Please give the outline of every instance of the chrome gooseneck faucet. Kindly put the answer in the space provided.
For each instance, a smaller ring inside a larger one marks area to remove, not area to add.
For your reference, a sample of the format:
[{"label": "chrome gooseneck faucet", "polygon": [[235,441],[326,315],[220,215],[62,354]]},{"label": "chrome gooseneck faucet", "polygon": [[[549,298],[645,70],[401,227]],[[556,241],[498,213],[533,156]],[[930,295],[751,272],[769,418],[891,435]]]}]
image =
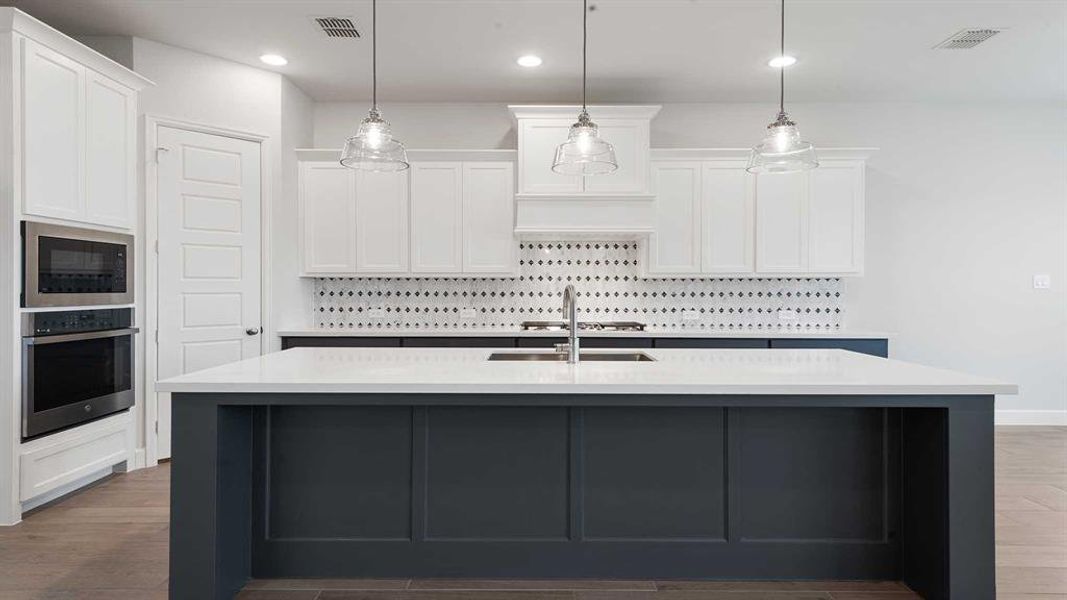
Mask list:
[{"label": "chrome gooseneck faucet", "polygon": [[576,292],[573,285],[567,285],[563,293],[563,317],[568,323],[568,346],[566,350],[568,353],[568,363],[575,364],[579,363],[580,342],[579,344],[576,302]]}]

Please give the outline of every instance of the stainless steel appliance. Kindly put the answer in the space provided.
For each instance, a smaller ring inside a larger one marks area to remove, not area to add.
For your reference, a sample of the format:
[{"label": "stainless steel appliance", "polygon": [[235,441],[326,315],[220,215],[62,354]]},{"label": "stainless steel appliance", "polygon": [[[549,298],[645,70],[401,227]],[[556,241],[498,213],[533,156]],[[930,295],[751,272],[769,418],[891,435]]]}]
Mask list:
[{"label": "stainless steel appliance", "polygon": [[22,306],[27,307],[55,307],[133,304],[134,300],[134,284],[133,237],[125,234],[23,221],[22,226],[23,256],[23,273]]},{"label": "stainless steel appliance", "polygon": [[132,326],[134,309],[128,308],[23,313],[22,326],[22,439],[36,437],[127,409],[134,405],[134,339],[137,329]]},{"label": "stainless steel appliance", "polygon": [[[643,323],[638,322],[616,321],[599,321],[597,322],[577,322],[577,329],[580,331],[584,330],[595,331],[644,331],[647,326]],[[522,330],[529,331],[533,330],[540,331],[566,331],[568,328],[568,323],[564,321],[523,321],[520,326]]]}]

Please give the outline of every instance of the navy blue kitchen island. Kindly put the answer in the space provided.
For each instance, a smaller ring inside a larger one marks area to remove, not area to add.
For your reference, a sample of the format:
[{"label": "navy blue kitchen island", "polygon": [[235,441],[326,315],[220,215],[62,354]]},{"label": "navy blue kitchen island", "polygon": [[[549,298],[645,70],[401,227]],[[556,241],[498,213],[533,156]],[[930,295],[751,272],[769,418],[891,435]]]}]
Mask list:
[{"label": "navy blue kitchen island", "polygon": [[173,397],[171,592],[173,598],[231,598],[251,578],[377,577],[901,580],[928,599],[987,600],[995,599],[993,521],[993,402],[995,393],[1013,393],[1013,387],[977,378],[838,350],[649,350],[653,363],[490,364],[487,349],[301,348],[189,375],[161,384]]}]

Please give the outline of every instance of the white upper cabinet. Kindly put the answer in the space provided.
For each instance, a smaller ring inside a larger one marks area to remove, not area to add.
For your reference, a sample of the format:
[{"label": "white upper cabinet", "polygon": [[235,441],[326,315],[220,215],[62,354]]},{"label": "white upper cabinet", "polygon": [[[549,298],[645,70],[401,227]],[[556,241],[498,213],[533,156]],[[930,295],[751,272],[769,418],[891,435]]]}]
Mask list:
[{"label": "white upper cabinet", "polygon": [[86,128],[85,178],[86,218],[92,222],[127,228],[133,228],[136,213],[134,207],[136,192],[136,170],[131,166],[136,164],[136,92],[92,71],[87,71],[85,108]]},{"label": "white upper cabinet", "polygon": [[654,233],[649,235],[646,271],[650,274],[695,274],[701,272],[701,177],[703,162],[666,161],[652,165],[653,188],[656,197]]},{"label": "white upper cabinet", "polygon": [[29,39],[24,39],[22,46],[22,93],[21,97],[22,119],[23,209],[28,214],[75,220],[85,217],[84,162],[85,158],[85,68],[75,61]]},{"label": "white upper cabinet", "polygon": [[745,171],[746,162],[725,160],[705,163],[702,174],[701,215],[702,272],[709,274],[736,275],[752,274],[755,268],[754,259],[754,226],[755,194],[754,177]]},{"label": "white upper cabinet", "polygon": [[518,125],[518,142],[521,149],[519,156],[519,193],[537,195],[574,195],[582,192],[583,182],[581,177],[561,175],[551,170],[557,146],[566,140],[574,119],[559,118],[547,119],[521,119]]},{"label": "white upper cabinet", "polygon": [[16,155],[21,174],[22,209],[25,214],[128,229],[136,225],[136,139],[137,91],[148,82],[66,38],[54,40],[54,48],[28,38],[19,38],[18,102],[22,145]]},{"label": "white upper cabinet", "polygon": [[408,211],[409,197],[407,172],[379,172],[353,171],[356,177],[355,194],[355,213],[356,271],[366,273],[402,273],[408,270]]},{"label": "white upper cabinet", "polygon": [[427,162],[411,164],[412,195],[412,217],[411,221],[412,241],[412,273],[457,273],[462,271],[463,166],[461,162]]},{"label": "white upper cabinet", "polygon": [[551,170],[556,147],[567,140],[570,126],[576,122],[580,106],[508,106],[516,118],[518,137],[518,195],[520,199],[524,197],[625,197],[650,195],[649,146],[649,128],[651,120],[659,110],[660,106],[593,106],[588,109],[592,120],[598,125],[601,137],[614,146],[618,163],[618,170],[608,175],[581,177],[560,175]]},{"label": "white upper cabinet", "polygon": [[302,222],[303,248],[303,271],[308,274],[321,274],[355,272],[356,268],[356,175],[354,171],[341,165],[336,161],[324,162],[301,162],[300,167],[300,217]]},{"label": "white upper cabinet", "polygon": [[517,244],[514,235],[514,163],[509,160],[417,160],[421,157],[514,157],[514,151],[409,151],[410,170],[392,173],[371,173],[346,169],[336,161],[336,150],[300,150],[300,193],[299,197],[304,276],[399,276],[403,277],[464,276],[481,277],[514,275],[518,269]]},{"label": "white upper cabinet", "polygon": [[806,172],[754,176],[746,172],[745,150],[701,150],[656,150],[652,164],[655,198],[655,229],[646,242],[645,275],[652,277],[690,276],[697,277],[833,277],[863,274],[864,238],[864,165],[870,149],[823,149],[819,168]]},{"label": "white upper cabinet", "polygon": [[469,162],[463,164],[463,271],[467,273],[512,274],[517,270],[517,245],[514,234],[514,168],[512,162]]},{"label": "white upper cabinet", "polygon": [[808,214],[809,172],[792,173],[763,175],[756,177],[757,219],[757,270],[762,273],[778,274],[803,273],[808,267]]}]

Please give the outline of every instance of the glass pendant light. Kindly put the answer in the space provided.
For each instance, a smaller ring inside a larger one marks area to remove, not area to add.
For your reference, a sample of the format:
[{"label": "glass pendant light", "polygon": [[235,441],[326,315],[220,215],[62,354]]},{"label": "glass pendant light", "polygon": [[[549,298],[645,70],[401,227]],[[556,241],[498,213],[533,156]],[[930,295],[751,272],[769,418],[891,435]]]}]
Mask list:
[{"label": "glass pendant light", "polygon": [[552,167],[553,171],[560,174],[585,176],[613,173],[618,167],[614,149],[612,145],[599,137],[597,125],[591,121],[586,107],[587,67],[587,36],[588,0],[583,0],[582,87],[582,109],[575,124],[571,126],[567,140],[557,147]]},{"label": "glass pendant light", "polygon": [[372,106],[367,117],[362,121],[356,134],[347,139],[339,161],[343,166],[359,170],[374,171],[400,171],[410,168],[404,144],[393,137],[389,123],[382,119],[377,103],[376,45],[377,41],[376,24],[376,8],[377,0],[372,0]]},{"label": "glass pendant light", "polygon": [[[786,173],[812,169],[818,166],[818,162],[814,147],[811,143],[802,139],[795,123],[789,117],[784,108],[784,78],[785,66],[780,68],[780,79],[779,112],[775,121],[767,126],[767,134],[760,144],[753,147],[747,171],[754,173]],[[785,0],[781,0],[781,56],[785,56]]]}]

